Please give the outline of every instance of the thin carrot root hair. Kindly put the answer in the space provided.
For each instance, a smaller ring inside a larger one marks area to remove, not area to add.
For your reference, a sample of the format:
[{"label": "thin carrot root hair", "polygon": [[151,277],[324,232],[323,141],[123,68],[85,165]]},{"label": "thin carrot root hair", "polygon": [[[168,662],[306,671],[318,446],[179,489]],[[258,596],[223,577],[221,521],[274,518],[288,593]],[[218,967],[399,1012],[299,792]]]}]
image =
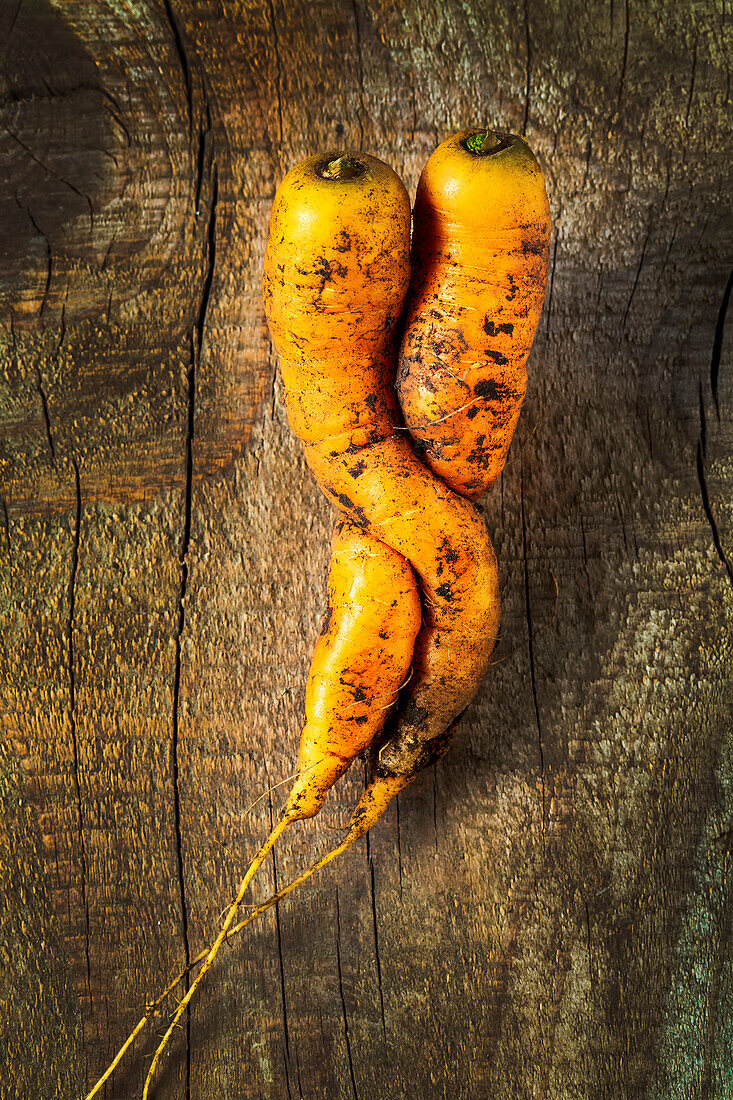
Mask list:
[{"label": "thin carrot root hair", "polygon": [[223,942],[229,940],[352,846],[380,819],[389,803],[410,781],[403,777],[390,777],[385,780],[375,780],[365,792],[353,814],[345,837],[338,845],[328,851],[297,877],[259,905],[240,922],[232,924],[242,904],[247,887],[278,839],[295,818],[286,816],[276,825],[249,866],[217,936],[210,948],[203,949],[190,964],[176,975],[154,1001],[147,1003],[145,1011],[103,1074],[83,1099],[93,1100],[113,1073],[148,1022],[154,1017],[176,988],[199,963],[203,964],[189,989],[178,1005],[167,1029],[154,1054],[144,1085],[143,1100],[148,1100],[150,1087],[160,1059],[206,971],[211,967]]},{"label": "thin carrot root hair", "polygon": [[[392,776],[384,778],[375,778],[360,800],[352,816],[346,835],[339,845],[329,851],[304,872],[251,914],[241,923],[242,927],[306,881],[314,874],[348,849],[370,829],[382,816],[388,805],[400,790],[407,786],[411,777]],[[294,818],[286,815],[274,828],[251,864],[241,883],[236,897],[230,908],[217,936],[209,950],[195,979],[179,1004],[163,1037],[156,1050],[147,1075],[143,1091],[143,1100],[148,1100],[150,1088],[159,1060],[198,986],[213,963],[232,926],[250,881],[273,847],[278,838]]]},{"label": "thin carrot root hair", "polygon": [[[249,865],[240,885],[235,901],[230,907],[218,936],[211,947],[203,951],[167,985],[161,994],[152,1002],[146,1004],[145,1012],[121,1047],[104,1073],[85,1096],[83,1100],[92,1100],[112,1074],[137,1036],[177,986],[198,963],[203,960],[203,964],[199,973],[177,1008],[174,1018],[155,1054],[145,1082],[143,1097],[147,1100],[152,1077],[160,1057],[170,1037],[193,994],[195,988],[213,961],[224,939],[238,931],[279,900],[277,894],[258,907],[233,930],[231,926],[251,880],[264,861],[279,837],[293,820],[293,816],[284,816],[273,829]],[[289,887],[285,887],[283,894],[289,892]]]},{"label": "thin carrot root hair", "polygon": [[217,936],[207,953],[195,979],[179,1003],[170,1024],[156,1050],[144,1084],[143,1093],[143,1100],[148,1100],[149,1092],[159,1060],[188,1004],[191,1000],[197,987],[212,964],[233,923],[250,882],[274,846],[277,840],[294,819],[292,815],[286,814],[274,827],[249,866],[241,882],[235,899],[229,909]]}]

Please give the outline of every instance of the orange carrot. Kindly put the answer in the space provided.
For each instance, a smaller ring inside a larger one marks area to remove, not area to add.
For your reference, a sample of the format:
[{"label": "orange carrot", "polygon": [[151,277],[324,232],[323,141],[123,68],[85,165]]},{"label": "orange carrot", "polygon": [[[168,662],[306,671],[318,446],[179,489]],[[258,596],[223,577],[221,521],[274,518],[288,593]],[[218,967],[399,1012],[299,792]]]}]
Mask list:
[{"label": "orange carrot", "polygon": [[306,722],[301,736],[298,773],[283,815],[292,820],[313,816],[321,809],[328,790],[359,754],[373,742],[409,673],[416,637],[421,624],[421,606],[414,575],[404,558],[344,519],[337,525],[333,540],[326,622],[316,645],[306,690]]},{"label": "orange carrot", "polygon": [[482,130],[464,130],[447,139],[434,151],[421,174],[414,211],[413,270],[404,335],[401,342],[397,390],[405,422],[425,463],[458,493],[473,499],[482,495],[502,471],[526,389],[526,365],[545,296],[551,218],[542,173],[530,148],[517,136]]}]

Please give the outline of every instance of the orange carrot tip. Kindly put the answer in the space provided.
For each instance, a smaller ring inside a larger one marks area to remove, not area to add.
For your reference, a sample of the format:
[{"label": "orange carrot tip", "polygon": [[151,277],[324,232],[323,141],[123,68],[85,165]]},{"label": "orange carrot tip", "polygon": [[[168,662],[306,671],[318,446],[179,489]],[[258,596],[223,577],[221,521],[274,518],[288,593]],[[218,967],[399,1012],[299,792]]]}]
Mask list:
[{"label": "orange carrot tip", "polygon": [[413,776],[394,775],[382,776],[377,775],[372,780],[360,799],[354,811],[350,820],[346,838],[352,843],[369,831],[383,815],[385,811],[394,798],[413,780]]}]

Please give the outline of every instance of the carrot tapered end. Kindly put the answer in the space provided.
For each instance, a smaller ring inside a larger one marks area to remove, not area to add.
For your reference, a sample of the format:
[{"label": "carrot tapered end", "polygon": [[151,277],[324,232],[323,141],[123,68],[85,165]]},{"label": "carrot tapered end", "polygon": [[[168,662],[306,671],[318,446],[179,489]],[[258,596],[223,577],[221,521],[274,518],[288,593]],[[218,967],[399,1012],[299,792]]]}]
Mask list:
[{"label": "carrot tapered end", "polygon": [[352,815],[348,828],[347,838],[353,841],[363,835],[381,818],[392,799],[411,782],[412,776],[391,775],[387,776],[375,776],[360,799]]},{"label": "carrot tapered end", "polygon": [[290,793],[283,815],[293,821],[313,817],[320,811],[331,788],[336,781],[348,768],[350,761],[328,754],[309,766],[297,776]]}]

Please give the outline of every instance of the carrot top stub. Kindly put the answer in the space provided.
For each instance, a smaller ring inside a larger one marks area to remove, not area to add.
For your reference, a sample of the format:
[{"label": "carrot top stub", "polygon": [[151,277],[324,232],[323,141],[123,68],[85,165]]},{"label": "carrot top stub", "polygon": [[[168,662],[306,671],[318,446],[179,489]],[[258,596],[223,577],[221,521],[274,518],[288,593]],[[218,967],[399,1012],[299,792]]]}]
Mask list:
[{"label": "carrot top stub", "polygon": [[551,222],[543,176],[533,153],[520,137],[484,129],[461,131],[440,144],[421,173],[413,217],[412,278],[405,319],[396,387],[403,417],[424,462],[452,489],[472,499],[478,498],[501,474],[526,391],[526,363],[538,323],[545,293]]},{"label": "carrot top stub", "polygon": [[487,129],[471,132],[468,137],[464,138],[461,143],[466,150],[476,156],[491,156],[510,146],[512,135],[501,133]]},{"label": "carrot top stub", "polygon": [[353,153],[345,152],[334,156],[327,154],[323,159],[324,163],[316,167],[317,173],[324,179],[338,181],[360,179],[365,174],[365,164]]},{"label": "carrot top stub", "polygon": [[[464,233],[474,228],[479,232],[486,229],[487,217],[494,231],[516,230],[521,227],[536,224],[549,225],[550,215],[543,174],[535,156],[527,144],[516,135],[488,130],[469,129],[456,133],[446,140],[434,151],[422,173],[416,203],[429,209],[438,217],[444,212],[452,225],[460,225]],[[435,228],[439,234],[451,226],[441,227],[438,223]]]},{"label": "carrot top stub", "polygon": [[[300,357],[307,347],[309,356],[327,353],[330,357],[349,335],[370,351],[374,343],[373,329],[382,323],[393,329],[401,311],[409,277],[410,200],[402,183],[392,169],[377,158],[367,154],[333,151],[306,159],[288,172],[279,188],[272,207],[268,248],[265,261],[265,303],[273,337],[284,358]],[[369,311],[374,325],[359,325],[349,334],[336,321],[333,329],[324,320],[329,311],[337,315],[345,309],[353,316]],[[302,353],[291,345],[294,331],[302,342]]]}]

